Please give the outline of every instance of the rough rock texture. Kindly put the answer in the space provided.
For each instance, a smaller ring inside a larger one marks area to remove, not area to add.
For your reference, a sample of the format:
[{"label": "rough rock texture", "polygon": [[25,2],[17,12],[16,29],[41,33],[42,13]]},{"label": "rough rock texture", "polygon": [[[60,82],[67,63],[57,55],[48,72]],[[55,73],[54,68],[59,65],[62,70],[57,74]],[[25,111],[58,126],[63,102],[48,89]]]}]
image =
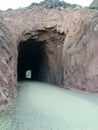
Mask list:
[{"label": "rough rock texture", "polygon": [[78,9],[82,7],[80,5],[67,3],[65,1],[55,0],[45,0],[39,3],[34,3],[36,2],[31,3],[31,5],[26,8],[30,8],[28,9],[34,8],[47,9],[55,9],[64,10],[70,8],[74,8],[74,9],[78,8]]},{"label": "rough rock texture", "polygon": [[93,0],[91,4],[90,3],[90,7],[98,9],[98,0]]},{"label": "rough rock texture", "polygon": [[88,91],[94,92],[98,92],[98,35],[98,11],[85,9],[77,10],[69,10],[65,11],[51,10],[50,11],[44,10],[29,9],[25,10],[21,10],[9,11],[1,12],[0,17],[0,104],[2,107],[11,99],[15,97],[17,80],[17,68],[18,46],[21,41],[25,41],[30,38],[34,39],[38,41],[46,41],[46,51],[48,58],[47,65],[48,63],[48,69],[41,69],[46,72],[44,77],[46,77],[45,81],[54,84],[61,86],[65,88],[75,88]]},{"label": "rough rock texture", "polygon": [[15,94],[15,86],[16,82],[15,75],[15,59],[16,61],[15,54],[16,56],[15,51],[16,51],[14,46],[16,46],[13,43],[10,32],[6,26],[4,24],[2,16],[0,16],[0,105],[2,110],[5,106],[8,106],[8,101],[9,103],[11,99],[14,98]]}]

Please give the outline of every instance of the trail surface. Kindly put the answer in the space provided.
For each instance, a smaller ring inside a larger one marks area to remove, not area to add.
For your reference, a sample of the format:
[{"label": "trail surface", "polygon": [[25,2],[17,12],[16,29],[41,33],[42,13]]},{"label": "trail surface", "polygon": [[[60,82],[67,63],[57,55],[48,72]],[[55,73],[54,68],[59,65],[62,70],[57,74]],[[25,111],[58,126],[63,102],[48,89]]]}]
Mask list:
[{"label": "trail surface", "polygon": [[85,92],[78,91],[72,90],[67,90],[53,86],[49,85],[31,82],[21,82],[20,85],[19,92],[16,100],[15,101],[11,110],[9,113],[2,113],[0,116],[0,130],[98,130],[98,94],[93,94]]}]

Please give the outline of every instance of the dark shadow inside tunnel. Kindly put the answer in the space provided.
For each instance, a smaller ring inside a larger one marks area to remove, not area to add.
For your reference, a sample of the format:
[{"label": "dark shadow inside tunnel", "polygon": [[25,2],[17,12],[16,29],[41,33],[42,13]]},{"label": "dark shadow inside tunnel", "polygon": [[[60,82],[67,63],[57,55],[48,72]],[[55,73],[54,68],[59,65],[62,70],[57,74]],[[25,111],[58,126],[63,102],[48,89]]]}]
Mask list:
[{"label": "dark shadow inside tunnel", "polygon": [[20,43],[18,47],[18,58],[17,73],[17,79],[18,81],[27,80],[40,81],[45,80],[41,78],[42,76],[42,70],[44,65],[46,61],[44,60],[47,60],[46,55],[45,48],[46,48],[45,44],[47,44],[43,41],[39,41],[41,42],[35,40],[31,38],[25,41],[20,42]]}]

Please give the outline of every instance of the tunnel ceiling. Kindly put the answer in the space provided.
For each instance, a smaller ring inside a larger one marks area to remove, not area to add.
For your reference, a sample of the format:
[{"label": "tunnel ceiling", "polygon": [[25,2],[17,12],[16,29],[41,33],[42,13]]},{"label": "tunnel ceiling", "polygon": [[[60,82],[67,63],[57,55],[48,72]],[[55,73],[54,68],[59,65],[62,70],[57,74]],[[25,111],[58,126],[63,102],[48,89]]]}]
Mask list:
[{"label": "tunnel ceiling", "polygon": [[65,35],[64,33],[58,33],[54,26],[53,28],[49,28],[42,30],[38,30],[31,32],[24,32],[22,38],[19,43],[18,50],[18,57],[17,74],[18,80],[28,80],[26,77],[26,72],[27,70],[31,70],[31,76],[30,80],[37,81],[47,82],[51,84],[60,85],[62,81],[62,52]]}]

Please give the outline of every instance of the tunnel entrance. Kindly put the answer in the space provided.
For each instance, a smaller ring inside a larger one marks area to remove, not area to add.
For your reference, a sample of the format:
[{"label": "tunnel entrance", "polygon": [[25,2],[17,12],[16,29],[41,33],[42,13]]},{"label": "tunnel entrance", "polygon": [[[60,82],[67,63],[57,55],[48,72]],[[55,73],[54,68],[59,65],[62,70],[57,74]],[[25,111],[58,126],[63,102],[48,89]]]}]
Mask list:
[{"label": "tunnel entrance", "polygon": [[54,27],[50,28],[46,28],[42,30],[38,30],[29,32],[23,32],[22,36],[20,37],[18,49],[18,56],[17,73],[17,77],[18,81],[27,80],[39,81],[60,86],[62,86],[63,78],[63,74],[62,57],[63,47],[65,35],[64,33],[58,32],[56,28]]},{"label": "tunnel entrance", "polygon": [[42,68],[44,64],[44,60],[46,59],[45,46],[45,42],[43,41],[42,43],[40,40],[40,42],[31,38],[25,41],[20,42],[19,46],[18,47],[18,60],[17,71],[17,75],[18,81],[27,80],[39,81],[43,79],[41,79],[42,72]]}]

